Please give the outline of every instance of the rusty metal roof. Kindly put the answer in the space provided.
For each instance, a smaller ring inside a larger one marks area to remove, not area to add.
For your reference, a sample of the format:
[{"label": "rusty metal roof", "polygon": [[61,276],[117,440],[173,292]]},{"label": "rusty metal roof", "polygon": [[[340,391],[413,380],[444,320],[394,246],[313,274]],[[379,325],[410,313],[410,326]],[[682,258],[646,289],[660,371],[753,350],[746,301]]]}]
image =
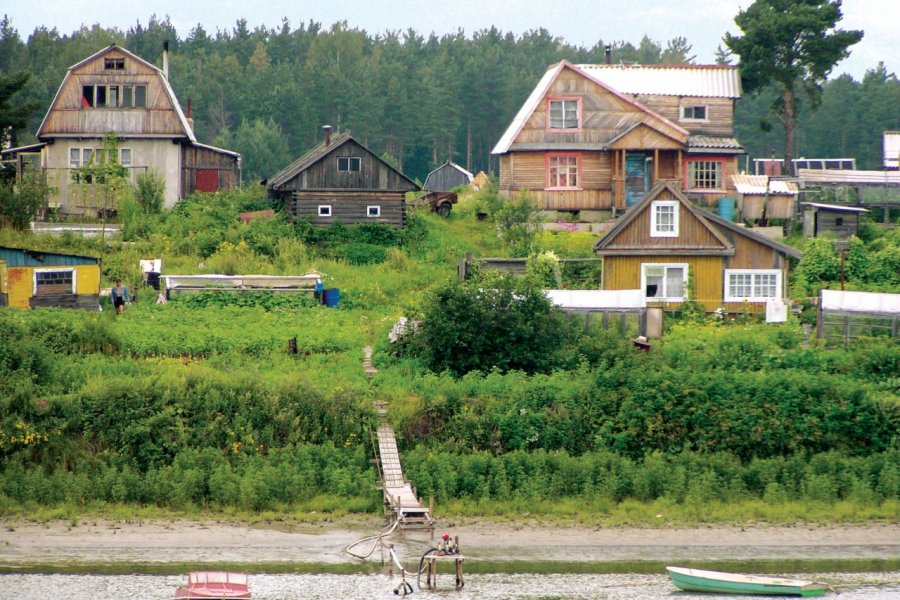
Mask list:
[{"label": "rusty metal roof", "polygon": [[742,93],[740,78],[737,67],[726,65],[627,65],[623,64],[609,65],[578,65],[579,68],[621,93],[636,95],[660,95],[708,97],[739,98]]}]

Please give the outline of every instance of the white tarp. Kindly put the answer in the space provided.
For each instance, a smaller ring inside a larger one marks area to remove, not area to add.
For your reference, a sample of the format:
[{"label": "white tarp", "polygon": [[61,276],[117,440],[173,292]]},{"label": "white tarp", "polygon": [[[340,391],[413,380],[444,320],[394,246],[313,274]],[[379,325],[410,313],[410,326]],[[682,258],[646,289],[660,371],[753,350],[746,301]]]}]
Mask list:
[{"label": "white tarp", "polygon": [[851,291],[821,290],[821,305],[824,310],[865,313],[871,314],[900,315],[900,294],[876,293]]},{"label": "white tarp", "polygon": [[630,309],[641,309],[646,307],[646,302],[641,289],[635,290],[545,290],[545,294],[552,303],[564,309],[575,310]]},{"label": "white tarp", "polygon": [[786,322],[787,318],[787,304],[781,298],[770,298],[766,304],[766,323],[775,323]]},{"label": "white tarp", "polygon": [[141,272],[144,273],[151,272],[162,273],[162,259],[142,259],[139,261]]}]

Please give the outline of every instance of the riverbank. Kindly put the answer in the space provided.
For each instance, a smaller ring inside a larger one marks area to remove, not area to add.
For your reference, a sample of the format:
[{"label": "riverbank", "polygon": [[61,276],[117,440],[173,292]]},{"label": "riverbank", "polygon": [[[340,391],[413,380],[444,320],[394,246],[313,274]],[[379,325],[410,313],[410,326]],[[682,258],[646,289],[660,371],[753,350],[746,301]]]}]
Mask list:
[{"label": "riverbank", "polygon": [[[74,525],[66,520],[37,523],[19,519],[0,522],[0,568],[4,571],[90,571],[122,568],[140,572],[160,572],[190,566],[255,565],[270,572],[291,571],[354,572],[377,567],[378,551],[373,554],[375,565],[362,565],[343,551],[346,546],[379,530],[380,521],[284,525],[246,525],[216,522],[168,521],[126,522],[91,520]],[[711,563],[726,561],[767,563],[833,561],[900,568],[900,523],[851,526],[740,527],[716,526],[658,528],[595,528],[535,525],[513,525],[478,522],[436,529],[435,538],[445,531],[459,538],[462,550],[474,568],[503,571],[518,563],[523,572],[553,569],[554,564],[563,570],[601,570],[614,563]],[[405,561],[415,561],[433,543],[428,531],[408,531],[390,537]],[[367,552],[371,545],[362,544],[356,551]]]}]

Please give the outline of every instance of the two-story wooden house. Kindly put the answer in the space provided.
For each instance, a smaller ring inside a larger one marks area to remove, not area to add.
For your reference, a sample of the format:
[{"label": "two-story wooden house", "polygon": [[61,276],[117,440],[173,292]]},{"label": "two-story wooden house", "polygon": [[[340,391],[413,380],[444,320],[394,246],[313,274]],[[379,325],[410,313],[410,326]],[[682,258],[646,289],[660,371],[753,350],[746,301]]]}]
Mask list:
[{"label": "two-story wooden house", "polygon": [[622,210],[638,202],[659,180],[674,180],[694,200],[709,205],[732,192],[731,175],[737,172],[737,157],[744,150],[733,137],[733,107],[741,93],[739,76],[735,67],[686,65],[575,65],[563,60],[546,71],[492,152],[499,157],[501,194],[508,195],[527,190],[545,210]]},{"label": "two-story wooden house", "polygon": [[118,140],[117,159],[128,171],[132,182],[138,173],[153,170],[165,180],[164,205],[170,208],[182,197],[195,191],[209,192],[238,186],[240,179],[241,156],[237,153],[202,144],[196,140],[191,119],[183,113],[168,79],[168,50],[164,49],[162,69],[118,46],[112,45],[70,67],[37,133],[40,144],[6,151],[4,155],[38,154],[36,164],[47,174],[48,182],[55,192],[50,204],[69,214],[83,214],[91,211],[82,194],[82,184],[73,181],[73,171],[97,159],[105,137],[112,132]]}]

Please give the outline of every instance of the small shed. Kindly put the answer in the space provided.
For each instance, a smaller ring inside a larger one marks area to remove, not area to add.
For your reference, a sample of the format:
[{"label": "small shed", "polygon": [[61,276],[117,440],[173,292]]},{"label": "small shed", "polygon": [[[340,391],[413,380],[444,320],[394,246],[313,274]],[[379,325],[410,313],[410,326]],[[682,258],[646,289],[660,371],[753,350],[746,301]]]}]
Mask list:
[{"label": "small shed", "polygon": [[99,309],[100,260],[94,257],[66,254],[0,246],[0,305],[24,309],[40,307],[68,307],[95,310]]},{"label": "small shed", "polygon": [[731,177],[737,193],[737,204],[739,213],[742,219],[750,219],[756,221],[764,219],[790,219],[793,215],[794,203],[799,193],[799,189],[796,183],[771,178],[767,175],[752,175],[740,173]]},{"label": "small shed", "polygon": [[860,215],[869,211],[863,208],[819,203],[804,202],[803,232],[805,237],[817,237],[827,232],[832,232],[837,239],[845,239],[858,234]]},{"label": "small shed", "polygon": [[314,225],[327,226],[338,222],[348,225],[367,223],[381,223],[403,228],[406,223],[405,193],[421,189],[415,182],[372,152],[346,132],[332,136],[327,130],[325,140],[267,181],[268,195],[282,201],[292,218],[309,220]]},{"label": "small shed", "polygon": [[448,161],[429,173],[423,186],[426,191],[433,192],[448,192],[460,186],[468,186],[474,179],[474,175],[462,167],[450,161]]}]

